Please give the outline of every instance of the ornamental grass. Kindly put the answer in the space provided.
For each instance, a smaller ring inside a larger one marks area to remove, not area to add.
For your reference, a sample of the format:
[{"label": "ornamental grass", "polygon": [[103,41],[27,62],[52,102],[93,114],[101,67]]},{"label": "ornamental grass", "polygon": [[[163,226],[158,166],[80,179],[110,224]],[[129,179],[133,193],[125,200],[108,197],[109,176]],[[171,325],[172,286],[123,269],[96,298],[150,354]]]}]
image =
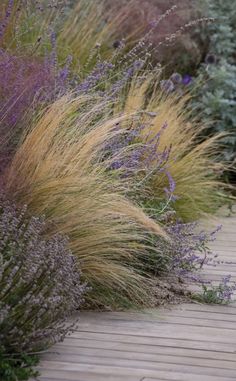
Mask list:
[{"label": "ornamental grass", "polygon": [[[151,281],[143,275],[142,264],[143,258],[148,255],[150,248],[150,235],[165,237],[163,229],[140,208],[127,197],[129,184],[129,180],[111,170],[113,163],[130,154],[127,146],[106,158],[107,148],[117,134],[123,134],[125,130],[117,131],[117,124],[123,119],[109,116],[110,111],[106,101],[85,96],[74,98],[66,96],[51,105],[32,128],[18,149],[6,176],[6,191],[17,201],[28,205],[30,213],[45,216],[46,220],[51,220],[55,223],[51,227],[50,233],[60,232],[68,236],[71,250],[78,260],[84,278],[93,289],[87,298],[88,302],[98,306],[106,304],[108,298],[110,304],[115,304],[120,300],[134,304],[149,304],[151,299],[150,290]],[[128,115],[122,123],[129,122]]]},{"label": "ornamental grass", "polygon": [[[142,131],[144,144],[158,136],[158,151],[162,151],[169,146],[169,153],[167,165],[168,171],[173,178],[175,183],[174,190],[175,197],[174,208],[178,216],[187,221],[196,220],[202,217],[213,213],[217,210],[224,200],[224,193],[227,187],[224,183],[219,180],[220,176],[226,167],[226,164],[217,160],[217,154],[220,149],[221,143],[221,134],[202,139],[205,127],[196,122],[192,116],[188,106],[191,95],[188,94],[179,96],[178,92],[174,92],[167,94],[161,91],[158,85],[155,88],[155,78],[151,77],[142,83],[138,80],[134,80],[125,98],[125,101],[117,108],[127,113],[143,112],[143,121],[146,127]],[[168,184],[168,178],[165,173],[152,176],[150,184],[154,198],[159,199],[164,196],[164,190]],[[151,94],[150,87],[152,88]]]}]

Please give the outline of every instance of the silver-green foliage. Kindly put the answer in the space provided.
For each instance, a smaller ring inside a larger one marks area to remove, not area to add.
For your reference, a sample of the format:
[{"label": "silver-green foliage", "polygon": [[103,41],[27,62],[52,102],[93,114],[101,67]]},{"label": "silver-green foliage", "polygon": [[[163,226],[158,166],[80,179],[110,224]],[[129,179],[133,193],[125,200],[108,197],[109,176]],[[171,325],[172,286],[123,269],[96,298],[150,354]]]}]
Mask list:
[{"label": "silver-green foliage", "polygon": [[213,17],[215,21],[209,25],[205,31],[210,37],[209,54],[204,63],[200,66],[196,80],[198,84],[196,97],[194,101],[197,112],[207,121],[211,122],[209,133],[220,132],[225,132],[228,134],[223,140],[223,154],[225,159],[232,162],[235,158],[236,150],[236,135],[235,131],[236,127],[236,7],[234,1],[228,0],[204,0],[207,7],[207,12],[209,17]]}]

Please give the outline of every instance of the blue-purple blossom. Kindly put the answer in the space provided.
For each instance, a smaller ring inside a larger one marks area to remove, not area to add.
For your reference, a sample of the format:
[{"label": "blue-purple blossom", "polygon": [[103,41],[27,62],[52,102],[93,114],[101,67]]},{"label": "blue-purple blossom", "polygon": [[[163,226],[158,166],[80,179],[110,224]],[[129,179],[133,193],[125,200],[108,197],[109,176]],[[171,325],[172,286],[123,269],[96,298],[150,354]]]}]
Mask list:
[{"label": "blue-purple blossom", "polygon": [[111,62],[107,61],[102,61],[104,62],[98,62],[95,67],[90,74],[88,74],[86,78],[79,84],[76,90],[77,94],[85,93],[92,90],[96,90],[96,87],[104,80],[109,76],[109,74],[114,67],[114,66]]},{"label": "blue-purple blossom", "polygon": [[188,75],[190,74],[185,74],[184,76],[183,74],[182,83],[182,84],[186,86],[192,83],[192,76]]}]

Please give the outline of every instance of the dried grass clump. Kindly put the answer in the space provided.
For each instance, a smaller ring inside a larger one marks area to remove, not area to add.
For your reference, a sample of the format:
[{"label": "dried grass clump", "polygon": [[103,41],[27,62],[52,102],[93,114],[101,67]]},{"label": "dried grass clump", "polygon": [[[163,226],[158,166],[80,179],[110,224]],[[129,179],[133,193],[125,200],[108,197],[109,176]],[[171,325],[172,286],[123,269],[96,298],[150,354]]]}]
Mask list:
[{"label": "dried grass clump", "polygon": [[[195,220],[208,214],[214,213],[218,208],[222,200],[222,194],[226,185],[219,180],[221,174],[225,167],[223,163],[218,162],[216,158],[220,145],[220,134],[203,140],[204,126],[201,126],[194,121],[187,106],[190,95],[180,97],[176,94],[168,95],[162,93],[157,89],[153,91],[151,96],[148,92],[153,83],[154,79],[150,78],[140,85],[138,81],[134,81],[129,91],[124,105],[120,106],[120,110],[123,108],[125,113],[133,113],[143,111],[143,119],[146,126],[143,130],[143,138],[146,142],[147,136],[150,141],[154,137],[161,131],[158,141],[158,149],[160,152],[169,147],[170,151],[167,166],[168,170],[175,181],[175,195],[178,197],[173,206],[179,216],[186,220]],[[168,179],[166,175],[158,173],[158,175],[151,178],[151,187],[155,197],[158,199],[164,195],[164,190],[168,185]],[[168,127],[163,130],[165,123]]]},{"label": "dried grass clump", "polygon": [[[143,258],[148,255],[150,246],[149,235],[165,237],[162,228],[151,219],[124,195],[127,191],[123,180],[109,169],[113,161],[117,159],[117,155],[127,155],[126,150],[106,159],[104,155],[104,148],[119,133],[115,127],[121,119],[109,117],[107,104],[100,99],[91,98],[83,96],[74,99],[67,96],[52,104],[38,120],[35,126],[26,136],[15,156],[6,177],[6,190],[14,199],[27,204],[30,212],[39,215],[44,215],[46,219],[54,222],[49,233],[60,232],[69,237],[71,250],[78,259],[83,276],[92,289],[89,299],[90,304],[101,305],[108,303],[115,305],[121,300],[125,303],[142,304],[149,304],[151,300],[150,288],[152,282],[146,278],[142,269]],[[126,117],[127,124],[130,117]]]}]

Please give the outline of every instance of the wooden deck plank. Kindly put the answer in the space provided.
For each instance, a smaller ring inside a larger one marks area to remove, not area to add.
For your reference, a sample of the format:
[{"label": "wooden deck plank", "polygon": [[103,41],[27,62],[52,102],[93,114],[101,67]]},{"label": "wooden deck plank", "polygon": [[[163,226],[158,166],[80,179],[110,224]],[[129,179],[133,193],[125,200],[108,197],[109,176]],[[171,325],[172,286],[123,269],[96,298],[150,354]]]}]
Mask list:
[{"label": "wooden deck plank", "polygon": [[[40,381],[229,381],[236,380],[236,303],[229,306],[219,305],[208,305],[197,303],[185,303],[180,305],[139,312],[87,312],[81,313],[79,329],[65,339],[63,343],[57,344],[42,356],[41,362],[38,368],[41,372]],[[217,260],[222,261],[216,267],[206,266],[203,276],[217,283],[225,275],[232,274],[232,280],[236,280],[236,217],[221,217],[219,221],[225,225],[218,235],[218,239],[212,243],[211,247],[214,253],[218,255]]]},{"label": "wooden deck plank", "polygon": [[[129,343],[123,343],[106,341],[84,340],[77,340],[76,343],[65,341],[62,348],[61,345],[55,345],[53,349],[54,352],[63,353],[70,353],[74,354],[79,353],[83,350],[88,351],[93,350],[89,353],[91,353],[97,350],[100,352],[100,350],[112,351],[117,354],[117,357],[120,357],[120,351],[121,355],[129,353],[133,355],[136,354],[138,357],[144,354],[145,356],[149,354],[161,355],[176,356],[199,358],[216,360],[235,361],[236,354],[228,352],[211,351],[207,349],[195,349],[158,345],[148,345],[142,344],[136,345]],[[49,349],[49,353],[53,352]]]},{"label": "wooden deck plank", "polygon": [[[188,339],[190,338],[194,340],[209,341],[227,343],[236,343],[236,330],[234,331],[230,330],[226,328],[222,329],[207,327],[197,327],[193,326],[191,327],[184,325],[176,327],[176,325],[172,324],[165,325],[161,324],[153,327],[143,327],[145,330],[145,337],[162,338]],[[144,334],[140,331],[141,327],[135,327],[131,324],[130,327],[110,326],[101,324],[99,325],[95,325],[86,327],[82,326],[79,332],[74,332],[73,337],[80,337],[80,333],[97,333],[117,335],[141,336],[141,338]]]},{"label": "wooden deck plank", "polygon": [[85,334],[81,333],[80,337],[72,339],[75,345],[78,339],[103,341],[107,342],[108,341],[116,343],[131,343],[135,345],[148,345],[152,346],[161,345],[169,347],[183,348],[194,349],[198,349],[203,350],[207,348],[210,350],[223,352],[236,353],[236,348],[235,344],[227,343],[218,343],[209,341],[188,339],[158,338],[158,339],[151,337],[140,336],[118,335],[89,333]]},{"label": "wooden deck plank", "polygon": [[[158,325],[164,325],[169,324],[177,326],[181,325],[190,326],[197,326],[201,327],[212,328],[212,319],[206,319],[202,316],[201,318],[195,318],[193,313],[192,317],[182,314],[182,316],[165,315],[163,318],[161,315],[158,321]],[[122,320],[118,319],[109,319],[103,320],[103,323],[95,320],[91,318],[91,322],[98,325],[101,325],[105,324],[106,326],[113,327],[114,325],[114,320],[116,321],[116,327],[130,327],[130,322],[126,320]],[[222,319],[218,320],[214,320],[214,328],[227,329],[231,329],[235,331],[235,325],[236,325],[235,321],[225,320]],[[135,327],[141,329],[147,327],[151,328],[156,326],[157,323],[154,321],[136,320]],[[81,330],[83,327],[81,325]],[[120,322],[120,325],[117,323]]]},{"label": "wooden deck plank", "polygon": [[172,373],[170,372],[167,374],[164,373],[162,377],[160,373],[159,371],[158,373],[162,378],[161,379],[153,378],[146,378],[146,377],[140,380],[141,381],[160,381],[158,380],[165,381],[232,381],[231,377],[230,379],[225,377],[205,376],[204,374],[204,379],[200,376],[194,374],[190,374],[176,373],[178,372]]},{"label": "wooden deck plank", "polygon": [[[208,320],[212,321],[213,320],[235,322],[235,317],[226,313],[220,313],[215,311],[188,311],[187,316],[184,309],[178,308],[178,306],[174,306],[176,307],[161,309],[161,308],[157,310],[158,314],[153,314],[148,312],[144,314],[138,313],[135,314],[119,313],[116,314],[108,312],[109,313],[103,313],[103,321],[107,321],[112,322],[115,320],[122,321],[134,321],[141,322],[139,321],[156,323],[156,319],[160,319],[160,322],[169,317],[182,317],[186,319],[190,318]],[[92,314],[86,315],[86,319],[92,319],[94,318],[99,319],[99,313],[93,316]]]},{"label": "wooden deck plank", "polygon": [[41,381],[150,381],[185,381],[232,381],[232,378],[225,377],[211,376],[205,376],[203,380],[202,375],[196,375],[190,373],[186,374],[179,372],[172,372],[158,371],[158,374],[157,374],[151,378],[142,377],[138,376],[129,376],[125,374],[118,376],[114,374],[105,373],[99,372],[101,373],[81,372],[79,374],[75,371],[65,372],[67,371],[57,371],[45,370],[45,377],[40,378]]},{"label": "wooden deck plank", "polygon": [[125,375],[130,376],[150,377],[157,376],[159,371],[172,372],[176,371],[177,372],[190,373],[207,376],[207,375],[225,377],[231,378],[235,380],[235,370],[207,367],[202,367],[199,362],[199,366],[194,366],[181,364],[167,363],[160,363],[156,362],[147,364],[139,361],[135,361],[112,359],[112,361],[102,358],[93,358],[91,357],[84,363],[80,361],[75,363],[69,362],[45,361],[44,359],[41,363],[41,369],[62,370],[69,372],[74,371],[80,372],[81,371],[87,372],[115,374],[121,376]]},{"label": "wooden deck plank", "polygon": [[63,352],[54,352],[48,353],[42,356],[42,360],[62,362],[75,363],[81,362],[82,363],[94,361],[100,362],[100,358],[105,361],[114,365],[117,360],[124,360],[123,364],[129,360],[129,365],[132,361],[134,363],[139,362],[139,365],[143,364],[145,368],[150,364],[152,365],[160,363],[176,364],[191,365],[205,367],[211,367],[225,369],[235,369],[235,365],[234,361],[229,361],[220,359],[212,359],[201,357],[180,356],[179,354],[172,355],[162,354],[139,353],[128,351],[117,351],[109,349],[80,348],[63,348]]},{"label": "wooden deck plank", "polygon": [[124,376],[126,377],[113,374],[105,373],[107,374],[101,373],[95,373],[87,372],[80,371],[82,372],[71,371],[69,372],[60,370],[60,371],[51,370],[47,369],[48,370],[43,370],[44,377],[40,377],[40,381],[140,381],[140,377],[138,376],[130,376],[126,375]]}]

